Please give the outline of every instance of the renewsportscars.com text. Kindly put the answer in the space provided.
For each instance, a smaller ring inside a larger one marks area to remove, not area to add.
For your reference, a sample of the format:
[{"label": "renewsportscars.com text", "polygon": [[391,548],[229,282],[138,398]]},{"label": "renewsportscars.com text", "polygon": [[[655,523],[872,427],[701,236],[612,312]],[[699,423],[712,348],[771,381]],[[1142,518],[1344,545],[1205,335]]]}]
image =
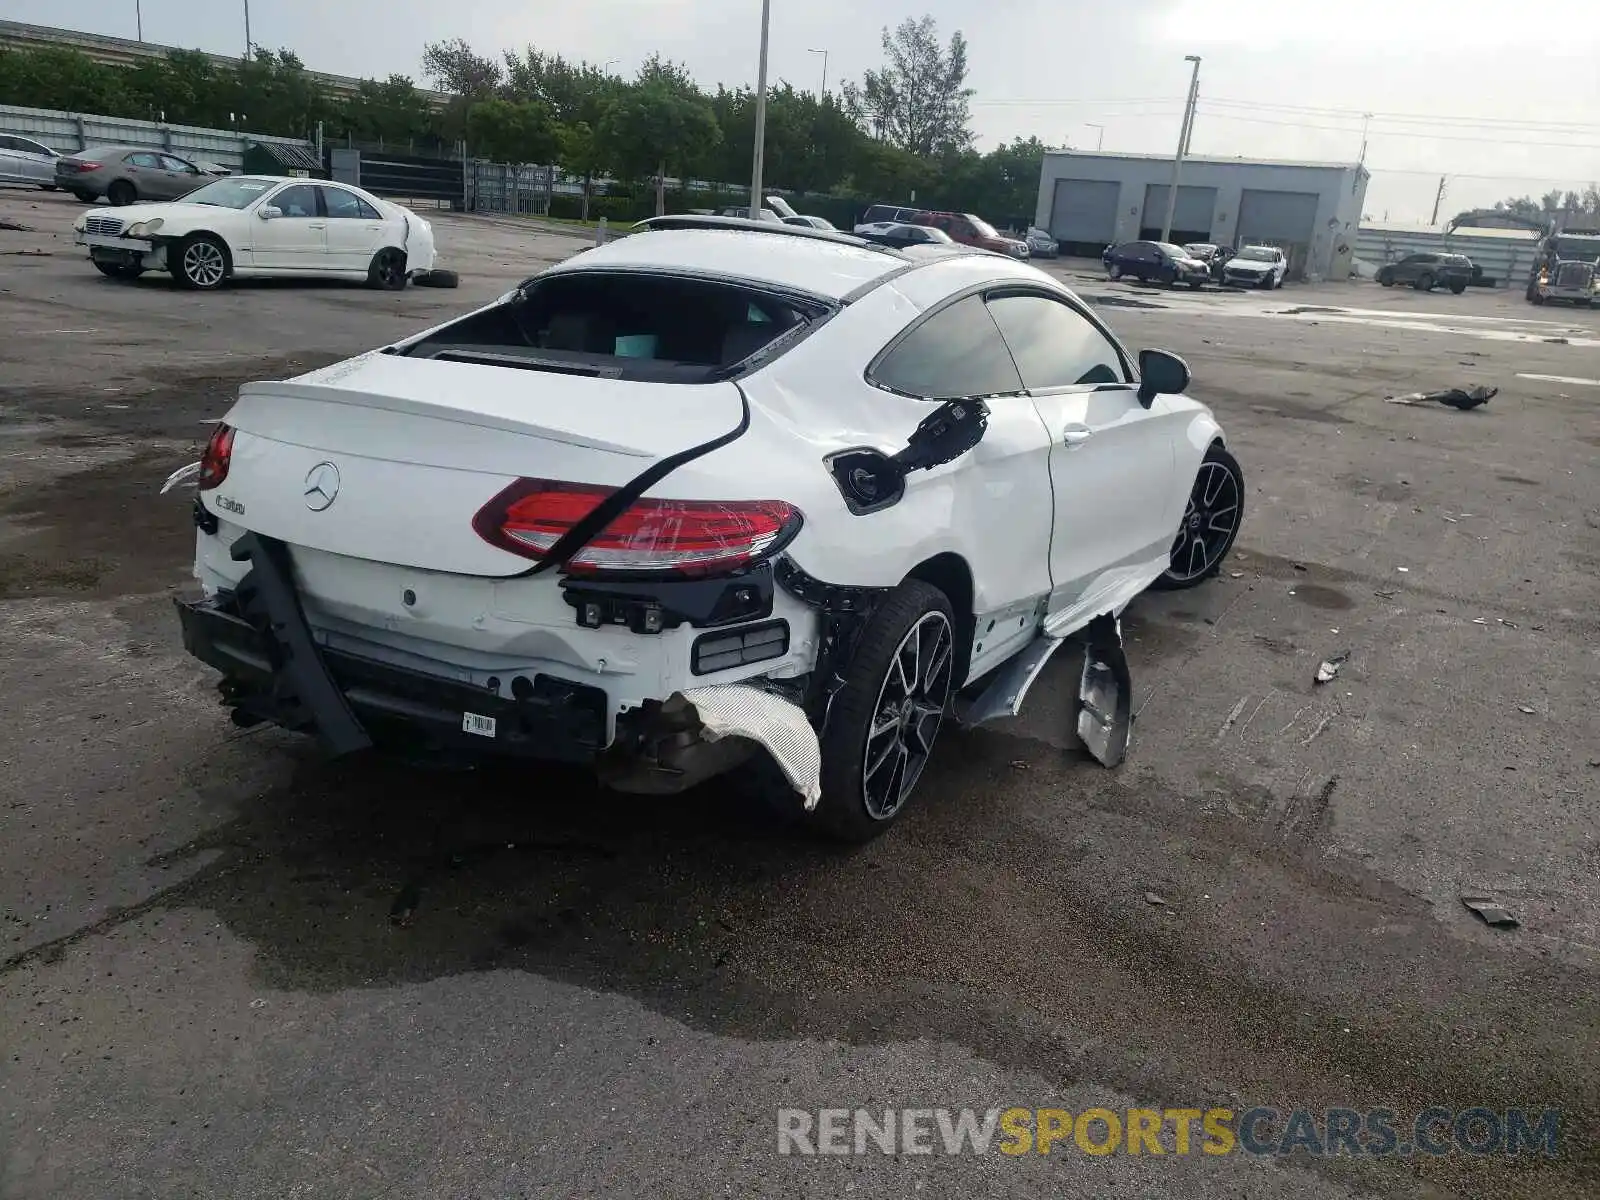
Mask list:
[{"label": "renewsportscars.com text", "polygon": [[1388,1109],[1281,1110],[1259,1106],[1239,1113],[1225,1108],[1091,1108],[1076,1112],[1054,1108],[1013,1107],[1005,1109],[944,1108],[777,1110],[778,1153],[785,1155],[955,1155],[1080,1153],[1090,1155],[1231,1155],[1284,1156],[1298,1152],[1314,1156],[1506,1155],[1557,1155],[1561,1116],[1557,1110],[1427,1108],[1405,1121]]}]

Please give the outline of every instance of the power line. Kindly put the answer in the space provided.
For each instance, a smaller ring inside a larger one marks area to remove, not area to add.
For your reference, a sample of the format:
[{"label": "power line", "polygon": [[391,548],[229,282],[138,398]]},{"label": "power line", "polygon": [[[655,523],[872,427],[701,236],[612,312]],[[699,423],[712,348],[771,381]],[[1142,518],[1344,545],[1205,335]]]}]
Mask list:
[{"label": "power line", "polygon": [[[1496,138],[1396,131],[1373,130],[1372,136],[1406,136],[1422,140],[1464,142],[1480,144],[1513,145],[1541,148],[1555,148],[1571,150],[1600,150],[1600,143],[1542,142],[1516,138]],[[1358,126],[1325,125],[1299,121],[1283,121],[1231,113],[1210,111],[1209,105],[1204,111],[1208,119],[1233,121],[1300,129],[1354,134],[1360,132]]]},{"label": "power line", "polygon": [[1253,110],[1302,113],[1359,119],[1368,116],[1378,121],[1409,124],[1422,123],[1490,128],[1527,128],[1542,130],[1600,131],[1600,125],[1592,122],[1569,122],[1493,117],[1477,117],[1458,114],[1413,114],[1320,107],[1209,97],[1208,103]]}]

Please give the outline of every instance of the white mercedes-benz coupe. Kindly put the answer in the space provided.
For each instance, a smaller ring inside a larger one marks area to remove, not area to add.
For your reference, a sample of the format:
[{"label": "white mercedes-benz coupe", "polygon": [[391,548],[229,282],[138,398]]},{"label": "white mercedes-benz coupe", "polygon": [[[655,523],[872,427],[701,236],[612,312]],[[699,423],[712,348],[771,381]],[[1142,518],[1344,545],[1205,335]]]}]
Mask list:
[{"label": "white mercedes-benz coupe", "polygon": [[450,272],[434,272],[435,246],[431,225],[415,213],[349,185],[292,177],[236,176],[211,182],[175,201],[92,209],[75,220],[76,239],[101,273],[116,279],[135,279],[148,270],[168,270],[179,285],[195,289],[215,289],[232,277],[285,276],[340,278],[388,289],[402,289],[409,279],[449,286]]},{"label": "white mercedes-benz coupe", "polygon": [[1068,639],[1085,645],[1077,733],[1099,761],[1115,767],[1127,749],[1129,684],[1118,615],[1147,587],[1190,587],[1215,573],[1240,527],[1245,484],[1210,411],[1185,395],[1188,367],[1158,349],[1131,356],[1092,311],[1051,277],[1012,257],[955,246],[893,250],[848,235],[725,217],[669,217],[540,272],[490,305],[405,340],[290,380],[246,384],[198,462],[170,477],[195,483],[199,595],[177,601],[186,648],[216,669],[235,720],[315,733],[333,754],[384,746],[480,751],[594,765],[602,780],[623,791],[671,793],[764,756],[780,769],[796,808],[832,836],[864,841],[902,813],[947,718],[974,724],[1017,712],[1044,663]]}]

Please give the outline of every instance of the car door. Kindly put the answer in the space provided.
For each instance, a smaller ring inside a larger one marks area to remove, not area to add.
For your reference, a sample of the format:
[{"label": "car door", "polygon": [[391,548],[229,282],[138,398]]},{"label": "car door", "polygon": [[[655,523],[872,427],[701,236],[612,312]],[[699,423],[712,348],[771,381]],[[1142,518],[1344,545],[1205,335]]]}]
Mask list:
[{"label": "car door", "polygon": [[1395,266],[1392,272],[1392,276],[1396,282],[1405,283],[1414,282],[1420,272],[1422,263],[1427,259],[1427,255],[1412,254],[1401,259]]},{"label": "car door", "polygon": [[206,181],[207,177],[200,169],[190,162],[172,155],[162,154],[160,158],[167,198],[176,199],[188,194]]},{"label": "car door", "polygon": [[992,290],[985,299],[1051,441],[1049,466],[1055,512],[1049,548],[1052,614],[1089,610],[1109,592],[1170,548],[1180,515],[1174,508],[1175,435],[1178,421],[1158,397],[1148,408],[1140,402],[1131,366],[1115,341],[1091,315],[1057,295],[1031,288]]},{"label": "car door", "polygon": [[0,135],[0,180],[7,182],[19,182],[24,179],[22,157],[16,144],[17,139],[9,136]]},{"label": "car door", "polygon": [[260,208],[253,224],[254,263],[259,268],[313,273],[328,269],[326,222],[320,207],[319,188],[314,184],[291,184],[283,187],[263,202],[262,208],[277,208],[279,215],[260,220]]},{"label": "car door", "polygon": [[[910,474],[904,482],[909,495],[925,492],[965,549],[974,583],[974,613],[998,622],[974,650],[974,674],[1007,656],[1011,649],[1034,636],[1033,605],[1049,592],[1048,549],[1053,518],[1048,462],[1049,441],[1005,344],[980,295],[970,294],[920,316],[882,351],[868,369],[867,380],[875,386],[925,402],[930,414],[941,400],[982,398],[991,411],[983,438],[971,452],[948,464]],[[1005,612],[1013,619],[997,620]]]},{"label": "car door", "polygon": [[332,270],[367,271],[378,249],[384,244],[386,226],[383,218],[372,205],[354,193],[336,186],[322,184],[319,189],[326,218],[327,267]]},{"label": "car door", "polygon": [[135,188],[139,201],[169,198],[161,156],[155,152],[133,152],[123,158],[122,170]]}]

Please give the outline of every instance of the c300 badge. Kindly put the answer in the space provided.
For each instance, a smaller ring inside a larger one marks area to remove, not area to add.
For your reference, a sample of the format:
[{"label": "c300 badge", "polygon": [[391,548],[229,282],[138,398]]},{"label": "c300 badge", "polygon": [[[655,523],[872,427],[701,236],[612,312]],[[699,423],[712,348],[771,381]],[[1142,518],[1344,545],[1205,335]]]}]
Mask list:
[{"label": "c300 badge", "polygon": [[215,501],[216,505],[220,508],[238,515],[243,515],[246,510],[243,504],[231,498],[224,496],[218,496]]}]

